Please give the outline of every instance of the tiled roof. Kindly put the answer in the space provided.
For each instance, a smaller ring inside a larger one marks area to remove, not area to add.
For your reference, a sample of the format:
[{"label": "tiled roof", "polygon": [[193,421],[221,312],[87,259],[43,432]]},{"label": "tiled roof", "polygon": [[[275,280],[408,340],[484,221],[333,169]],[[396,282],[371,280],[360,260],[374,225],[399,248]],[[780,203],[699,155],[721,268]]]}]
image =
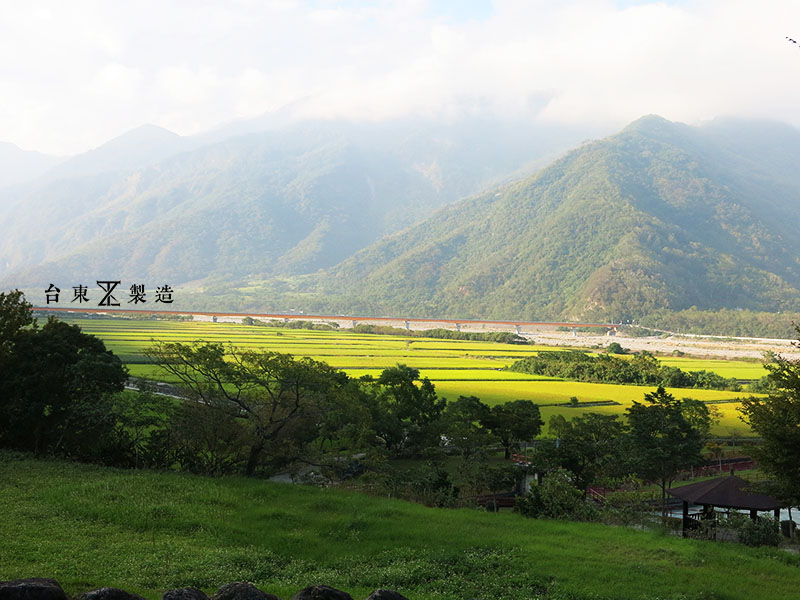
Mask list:
[{"label": "tiled roof", "polygon": [[734,475],[731,475],[684,486],[668,490],[671,495],[690,503],[740,509],[771,510],[784,507],[784,503],[767,495],[748,491],[747,488],[751,486],[750,482]]}]

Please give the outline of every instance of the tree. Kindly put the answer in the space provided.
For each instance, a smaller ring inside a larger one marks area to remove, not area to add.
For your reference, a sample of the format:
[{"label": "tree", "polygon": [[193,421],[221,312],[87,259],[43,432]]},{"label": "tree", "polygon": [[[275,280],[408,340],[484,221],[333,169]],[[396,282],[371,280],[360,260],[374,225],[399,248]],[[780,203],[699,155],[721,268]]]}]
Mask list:
[{"label": "tree", "polygon": [[217,404],[208,405],[197,402],[185,402],[179,405],[169,425],[171,432],[172,455],[182,470],[207,475],[221,475],[234,472],[249,459],[247,449],[253,445],[253,431],[247,428],[238,417],[235,407],[231,405]]},{"label": "tree", "polygon": [[558,437],[558,444],[540,446],[537,459],[549,465],[564,468],[574,474],[575,485],[585,492],[589,485],[599,477],[612,477],[624,475],[625,471],[622,446],[624,427],[616,415],[590,414],[575,417],[569,422],[560,415],[553,416],[550,421],[549,432]]},{"label": "tree", "polygon": [[[626,410],[630,433],[628,437],[630,455],[634,460],[634,468],[636,473],[646,480],[659,481],[662,493],[662,501],[666,501],[666,490],[676,474],[680,471],[703,463],[702,450],[704,442],[702,429],[692,423],[684,411],[684,403],[676,399],[661,386],[656,391],[644,394],[645,404],[634,401],[633,405]],[[691,405],[692,412],[703,408]],[[701,421],[696,414],[691,419]]]},{"label": "tree", "polygon": [[443,415],[443,432],[449,446],[456,449],[464,460],[470,460],[481,455],[488,446],[497,441],[484,424],[491,412],[489,407],[473,396],[460,396],[457,400],[446,404]]},{"label": "tree", "polygon": [[0,293],[0,359],[11,352],[14,341],[17,335],[27,326],[36,324],[32,314],[32,305],[26,301],[22,292],[17,290],[6,293]]},{"label": "tree", "polygon": [[383,370],[377,381],[377,392],[373,415],[373,420],[376,433],[390,452],[419,452],[428,446],[438,446],[439,420],[447,401],[437,397],[434,386],[428,378],[420,378],[419,370],[402,364]]},{"label": "tree", "polygon": [[[772,361],[764,365],[773,390],[766,398],[750,397],[742,402],[741,417],[762,439],[761,445],[753,449],[754,456],[759,462],[759,466],[776,480],[774,492],[795,507],[800,505],[800,360],[791,360],[778,356],[772,356]],[[795,326],[796,332],[800,335],[800,326]]]},{"label": "tree", "polygon": [[[4,354],[0,374],[0,444],[36,454],[49,453],[87,460],[104,460],[108,450],[117,443],[113,435],[116,424],[111,395],[123,390],[128,373],[117,356],[111,353],[98,338],[81,332],[79,327],[50,318],[42,328],[19,329],[13,336],[13,346]],[[12,315],[20,323],[30,323],[19,315],[19,310],[11,309]],[[24,300],[15,305],[18,309]]]},{"label": "tree", "polygon": [[511,449],[520,441],[530,441],[540,433],[543,422],[540,415],[539,407],[529,400],[516,400],[503,404],[499,404],[492,407],[491,412],[484,420],[484,425],[500,440],[505,452],[505,458],[509,459],[511,455]]},{"label": "tree", "polygon": [[325,418],[349,380],[346,374],[327,365],[309,358],[296,359],[288,354],[259,351],[245,351],[215,343],[197,343],[189,344],[156,342],[145,354],[180,381],[193,401],[227,410],[234,409],[246,425],[249,449],[245,469],[246,474],[252,475],[260,465],[267,464],[274,468],[287,464],[301,455],[318,435]]},{"label": "tree", "polygon": [[628,354],[629,350],[623,347],[622,347],[620,343],[615,341],[615,342],[610,343],[606,349],[606,352],[610,354]]},{"label": "tree", "polygon": [[152,390],[156,385],[146,380],[139,380],[138,391],[127,391],[114,397],[112,410],[117,420],[115,437],[118,441],[118,447],[123,447],[127,454],[127,461],[119,461],[119,466],[130,466],[134,468],[169,468],[176,462],[175,445],[171,443],[171,427],[177,428],[173,420],[180,403],[174,398],[156,394]]}]

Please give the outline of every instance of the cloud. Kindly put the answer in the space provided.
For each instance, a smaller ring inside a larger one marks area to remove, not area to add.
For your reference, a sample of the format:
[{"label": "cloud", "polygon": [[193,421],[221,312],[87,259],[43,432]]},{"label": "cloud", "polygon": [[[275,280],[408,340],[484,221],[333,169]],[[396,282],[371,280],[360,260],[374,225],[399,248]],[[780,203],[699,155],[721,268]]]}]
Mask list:
[{"label": "cloud", "polygon": [[777,118],[800,126],[800,51],[783,37],[800,35],[786,24],[800,23],[800,4],[792,0],[776,0],[764,6],[743,0],[687,0],[680,2],[650,2],[499,0],[470,11],[457,2],[304,2],[204,1],[113,3],[85,0],[62,3],[53,0],[32,6],[11,4],[0,27],[0,136],[25,148],[61,153],[82,151],[143,123],[154,123],[186,135],[238,118],[253,117],[289,104],[304,117],[384,119],[413,113],[444,117],[468,113],[491,113],[570,123],[621,125],[649,112],[690,123],[724,114]]}]

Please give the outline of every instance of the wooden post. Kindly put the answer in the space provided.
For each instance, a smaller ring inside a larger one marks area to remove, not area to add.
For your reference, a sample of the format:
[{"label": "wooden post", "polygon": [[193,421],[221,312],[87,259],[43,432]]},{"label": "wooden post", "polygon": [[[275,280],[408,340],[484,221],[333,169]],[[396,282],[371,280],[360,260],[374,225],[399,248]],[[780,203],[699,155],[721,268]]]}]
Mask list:
[{"label": "wooden post", "polygon": [[750,517],[753,521],[757,521],[758,519],[757,509],[751,509],[750,512]]},{"label": "wooden post", "polygon": [[684,500],[682,504],[682,535],[684,538],[687,537],[687,530],[689,518],[688,513],[688,501]]}]

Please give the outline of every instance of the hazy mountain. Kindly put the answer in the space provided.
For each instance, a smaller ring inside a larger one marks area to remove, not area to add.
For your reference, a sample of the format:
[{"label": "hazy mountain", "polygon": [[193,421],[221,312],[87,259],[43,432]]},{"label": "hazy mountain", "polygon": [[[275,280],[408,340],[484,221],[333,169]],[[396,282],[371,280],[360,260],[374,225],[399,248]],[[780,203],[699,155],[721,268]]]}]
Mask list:
[{"label": "hazy mountain", "polygon": [[0,188],[20,184],[40,176],[56,165],[62,159],[58,157],[45,155],[37,152],[25,151],[13,144],[5,142],[0,142]]},{"label": "hazy mountain", "polygon": [[302,296],[307,308],[381,314],[540,319],[563,318],[629,318],[663,309],[678,310],[694,306],[702,309],[741,308],[772,311],[800,309],[800,161],[800,132],[782,124],[725,120],[694,128],[652,116],[636,121],[617,135],[581,146],[534,176],[443,209],[423,223],[387,237],[334,268],[323,279],[306,280],[304,291],[315,290],[313,302]]},{"label": "hazy mountain", "polygon": [[278,274],[306,273],[333,266],[387,234],[415,223],[442,206],[479,191],[522,169],[528,169],[579,141],[585,134],[559,128],[543,128],[525,124],[475,120],[441,124],[409,120],[386,123],[306,122],[191,149],[186,144],[198,144],[157,128],[143,127],[70,161],[14,195],[12,206],[0,212],[0,230],[7,232],[0,241],[0,286],[42,286],[53,280],[71,285],[103,277],[176,284],[199,280],[237,282],[246,279],[265,279]]},{"label": "hazy mountain", "polygon": [[163,128],[153,125],[143,125],[119,136],[94,149],[70,158],[49,171],[46,176],[51,180],[95,175],[112,171],[129,171],[159,162],[167,158],[196,147],[198,144],[190,138],[182,137]]}]

